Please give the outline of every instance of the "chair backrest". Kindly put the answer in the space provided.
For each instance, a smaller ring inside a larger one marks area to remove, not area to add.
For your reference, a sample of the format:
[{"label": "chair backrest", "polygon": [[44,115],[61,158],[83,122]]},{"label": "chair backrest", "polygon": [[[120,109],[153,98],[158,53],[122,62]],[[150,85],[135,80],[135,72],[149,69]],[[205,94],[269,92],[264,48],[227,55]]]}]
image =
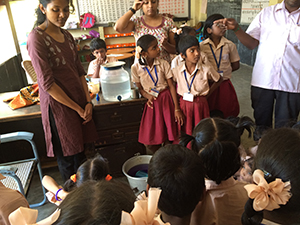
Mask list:
[{"label": "chair backrest", "polygon": [[30,60],[25,60],[23,61],[22,62],[22,66],[27,73],[31,78],[33,82],[37,82],[37,76]]}]

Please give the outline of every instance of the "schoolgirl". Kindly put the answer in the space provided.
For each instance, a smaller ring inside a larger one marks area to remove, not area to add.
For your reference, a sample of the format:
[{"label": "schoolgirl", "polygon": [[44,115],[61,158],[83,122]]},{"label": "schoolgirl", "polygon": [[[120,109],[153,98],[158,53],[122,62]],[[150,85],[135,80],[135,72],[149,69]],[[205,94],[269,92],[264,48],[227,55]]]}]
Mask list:
[{"label": "schoolgirl", "polygon": [[224,37],[227,28],[221,24],[217,24],[213,22],[215,21],[224,18],[221,14],[214,14],[209,16],[205,22],[204,29],[204,36],[206,39],[200,43],[200,47],[203,52],[207,55],[208,59],[213,66],[216,71],[223,77],[223,81],[213,94],[211,94],[207,100],[209,105],[210,111],[215,110],[219,110],[223,112],[225,118],[231,116],[236,117],[239,113],[239,104],[235,90],[230,80],[233,71],[239,69],[239,62],[240,58],[236,47],[234,43]]},{"label": "schoolgirl", "polygon": [[183,115],[180,109],[175,88],[173,84],[173,75],[171,71],[169,63],[167,61],[157,58],[160,52],[157,40],[153,35],[144,35],[138,39],[136,52],[137,54],[138,62],[134,63],[131,68],[132,80],[138,88],[142,96],[148,99],[147,103],[145,107],[141,121],[139,133],[139,142],[144,144],[150,152],[155,152],[160,147],[163,142],[174,141],[177,137],[176,120],[179,124],[183,124]]},{"label": "schoolgirl", "polygon": [[[188,35],[181,38],[178,45],[179,51],[181,56],[185,62],[174,68],[172,71],[174,75],[174,81],[178,83],[177,92],[180,96],[180,107],[182,111],[186,118],[182,126],[179,126],[179,130],[191,135],[194,127],[199,123],[201,119],[209,117],[209,109],[206,98],[215,90],[222,81],[221,77],[213,68],[208,65],[203,64],[202,61],[199,44],[197,39],[193,36]],[[209,82],[213,83],[209,88]]]}]

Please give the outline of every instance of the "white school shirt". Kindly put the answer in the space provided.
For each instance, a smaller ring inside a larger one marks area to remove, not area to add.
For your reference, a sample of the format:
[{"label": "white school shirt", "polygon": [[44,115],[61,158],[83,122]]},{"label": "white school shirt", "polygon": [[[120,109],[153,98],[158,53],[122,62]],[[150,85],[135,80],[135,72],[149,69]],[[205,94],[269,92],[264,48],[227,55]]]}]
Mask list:
[{"label": "white school shirt", "polygon": [[170,64],[165,60],[157,58],[155,58],[152,67],[141,65],[137,62],[136,62],[131,66],[131,70],[132,82],[136,83],[140,83],[144,90],[148,93],[150,93],[150,88],[154,88],[154,84],[151,78],[146,69],[146,67],[147,67],[153,78],[155,82],[156,80],[156,76],[154,67],[156,67],[158,78],[158,80],[156,88],[157,91],[161,91],[167,88],[168,86],[167,79],[169,79],[173,77],[172,70],[171,72]]},{"label": "white school shirt", "polygon": [[257,87],[274,90],[296,93],[300,93],[300,8],[290,14],[285,7],[284,2],[278,4],[265,8],[257,15],[248,28],[246,32],[254,38],[259,40],[258,52],[257,52],[255,64],[253,70],[251,85]]},{"label": "white school shirt", "polygon": [[[209,38],[206,39],[200,43],[200,50],[204,52],[207,56],[209,61],[217,71],[223,71],[223,79],[226,80],[230,79],[232,74],[232,70],[231,63],[235,62],[240,61],[240,58],[235,44],[231,41],[224,37],[222,37],[217,47],[214,45],[213,41]],[[216,57],[217,62],[221,64],[219,66],[219,70],[213,54],[210,47],[211,46]],[[220,63],[220,59],[221,49],[222,49],[221,63]]]}]

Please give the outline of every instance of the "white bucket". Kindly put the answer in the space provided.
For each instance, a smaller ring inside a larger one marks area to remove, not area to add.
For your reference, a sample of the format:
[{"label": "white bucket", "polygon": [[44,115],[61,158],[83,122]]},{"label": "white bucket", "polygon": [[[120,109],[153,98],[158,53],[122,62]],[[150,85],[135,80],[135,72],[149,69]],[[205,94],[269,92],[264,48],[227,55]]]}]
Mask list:
[{"label": "white bucket", "polygon": [[135,177],[127,173],[131,171],[129,170],[138,165],[150,164],[149,163],[152,156],[150,155],[138,155],[140,156],[135,156],[129,159],[124,163],[122,167],[122,171],[127,178],[128,181],[135,194],[137,195],[143,191],[145,191],[147,186],[147,177]]}]

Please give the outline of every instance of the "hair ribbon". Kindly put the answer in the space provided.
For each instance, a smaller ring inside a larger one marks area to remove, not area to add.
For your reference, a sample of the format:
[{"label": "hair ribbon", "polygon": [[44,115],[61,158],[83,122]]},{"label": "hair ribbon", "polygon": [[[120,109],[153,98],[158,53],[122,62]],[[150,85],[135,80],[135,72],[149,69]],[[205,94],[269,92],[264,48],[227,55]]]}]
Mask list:
[{"label": "hair ribbon", "polygon": [[76,174],[74,174],[69,178],[75,183],[76,183],[77,178]]},{"label": "hair ribbon", "polygon": [[136,49],[136,56],[139,60],[140,59],[142,50],[143,49],[139,46],[137,46]]},{"label": "hair ribbon", "polygon": [[262,170],[256,169],[253,174],[253,182],[256,184],[250,184],[243,186],[247,191],[249,198],[254,199],[253,204],[253,209],[256,211],[261,211],[265,209],[269,211],[280,208],[280,205],[284,205],[288,202],[291,197],[290,189],[291,189],[290,181],[284,182],[279,178],[276,178],[275,181],[268,183],[265,179],[265,174]]},{"label": "hair ribbon", "polygon": [[[159,222],[154,219],[157,208],[158,203],[161,192],[161,189],[157,188],[150,188],[148,192],[148,199],[144,199],[136,201],[135,204],[134,209],[129,213],[122,211],[121,221],[120,225],[159,225]],[[169,223],[165,223],[165,225],[170,225]]]},{"label": "hair ribbon", "polygon": [[177,29],[176,27],[172,29],[172,32],[178,34],[176,35],[180,35],[182,32],[182,28]]},{"label": "hair ribbon", "polygon": [[60,211],[61,211],[58,207],[55,212],[45,219],[41,221],[37,222],[36,221],[38,214],[38,210],[24,207],[19,207],[19,208],[12,212],[9,216],[9,220],[11,225],[50,225],[57,221],[60,215]]}]

